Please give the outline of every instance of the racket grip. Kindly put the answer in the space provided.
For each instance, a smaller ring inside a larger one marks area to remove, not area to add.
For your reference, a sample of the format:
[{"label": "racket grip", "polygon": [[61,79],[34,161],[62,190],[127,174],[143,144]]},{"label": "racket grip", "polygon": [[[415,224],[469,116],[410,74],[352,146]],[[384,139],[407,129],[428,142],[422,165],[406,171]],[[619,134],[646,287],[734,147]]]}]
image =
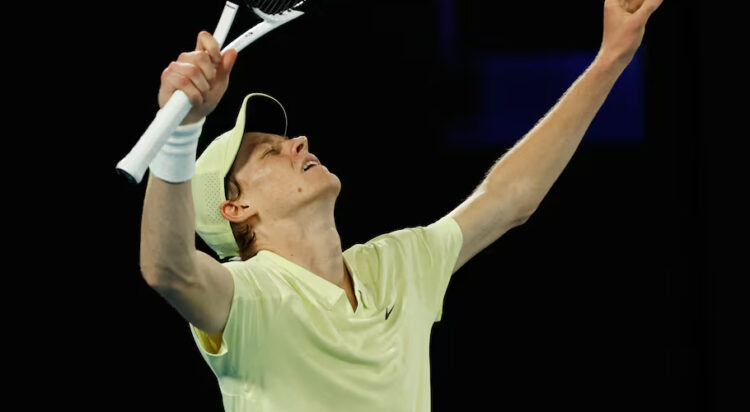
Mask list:
[{"label": "racket grip", "polygon": [[214,30],[213,36],[217,42],[220,50],[227,36],[236,14],[238,8],[237,4],[227,1],[215,31]]},{"label": "racket grip", "polygon": [[[192,106],[187,95],[182,90],[176,90],[167,102],[157,113],[154,119],[133,148],[116,166],[116,171],[132,183],[140,183],[149,165],[156,156],[166,141],[188,114]],[[235,16],[238,6],[231,2],[227,1],[214,34],[220,49],[225,40]]]},{"label": "racket grip", "polygon": [[192,106],[187,95],[182,90],[176,90],[167,102],[157,113],[154,119],[133,148],[116,166],[117,172],[125,177],[132,183],[140,183],[148,167],[168,138],[172,134],[189,112]]}]

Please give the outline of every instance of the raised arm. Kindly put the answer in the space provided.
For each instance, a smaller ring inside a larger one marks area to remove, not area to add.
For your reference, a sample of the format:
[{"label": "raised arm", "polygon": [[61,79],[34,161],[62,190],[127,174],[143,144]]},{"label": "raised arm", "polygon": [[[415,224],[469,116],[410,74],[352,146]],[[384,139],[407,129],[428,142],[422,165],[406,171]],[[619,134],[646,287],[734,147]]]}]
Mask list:
[{"label": "raised arm", "polygon": [[[177,169],[187,169],[195,163],[195,153],[187,153],[171,160],[173,164],[163,171],[157,168],[161,176],[157,175],[152,162],[144,203],[141,230],[140,266],[148,283],[159,283],[158,276],[173,274],[180,277],[192,272],[195,247],[195,219],[190,180],[192,174]],[[183,53],[162,72],[158,98],[159,106],[163,107],[176,90],[183,90],[190,99],[193,106],[179,129],[189,128],[214,110],[227,88],[230,69],[236,57],[236,51],[230,50],[221,56],[218,44],[209,32],[202,31],[198,36],[195,52]]]},{"label": "raised arm", "polygon": [[618,78],[633,58],[643,39],[647,20],[663,0],[606,0],[604,6],[604,29],[602,43],[598,54],[592,63],[541,121],[495,163],[484,180],[466,200],[450,213],[462,229],[464,240],[454,271],[479,252],[492,243],[508,230],[525,222],[535,210],[572,157],[586,131]]},{"label": "raised arm", "polygon": [[[227,319],[233,295],[233,282],[229,271],[209,255],[195,249],[195,214],[190,180],[180,181],[179,176],[189,175],[190,166],[195,163],[195,152],[175,157],[165,168],[152,166],[145,195],[141,227],[140,267],[145,281],[169,302],[184,318],[203,331],[214,334],[222,331]],[[199,34],[195,52],[181,54],[177,62],[172,62],[162,74],[162,81],[158,97],[160,106],[164,105],[176,89],[183,90],[194,105],[178,130],[188,129],[212,112],[227,89],[229,74],[237,55],[235,50],[231,49],[221,55],[216,41],[207,31]]]}]

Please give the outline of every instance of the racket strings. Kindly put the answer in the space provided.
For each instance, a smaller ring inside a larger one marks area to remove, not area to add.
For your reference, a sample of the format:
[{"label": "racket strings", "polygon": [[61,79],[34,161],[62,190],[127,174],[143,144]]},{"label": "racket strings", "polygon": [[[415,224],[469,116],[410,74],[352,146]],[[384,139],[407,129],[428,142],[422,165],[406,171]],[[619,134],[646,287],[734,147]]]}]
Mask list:
[{"label": "racket strings", "polygon": [[262,12],[270,15],[277,14],[299,6],[306,1],[304,0],[245,0],[245,2],[249,7],[258,9]]}]

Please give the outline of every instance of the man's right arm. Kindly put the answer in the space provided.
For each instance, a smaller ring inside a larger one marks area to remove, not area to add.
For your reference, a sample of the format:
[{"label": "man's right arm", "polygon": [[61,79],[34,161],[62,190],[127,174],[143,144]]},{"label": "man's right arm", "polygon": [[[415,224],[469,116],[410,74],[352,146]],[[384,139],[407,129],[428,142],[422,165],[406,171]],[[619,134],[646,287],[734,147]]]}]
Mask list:
[{"label": "man's right arm", "polygon": [[195,226],[194,209],[190,181],[182,183],[169,183],[149,174],[142,218],[140,259],[141,271],[146,282],[172,305],[186,320],[206,333],[215,334],[222,332],[228,318],[234,293],[234,282],[228,270],[211,256],[195,249]]},{"label": "man's right arm", "polygon": [[164,181],[150,173],[148,180],[144,202],[141,226],[140,266],[146,282],[153,287],[179,281],[187,284],[196,283],[195,274],[195,215],[190,180],[182,183],[171,183]]},{"label": "man's right arm", "polygon": [[[165,178],[172,172],[169,168],[161,169],[159,164],[149,175],[144,203],[141,228],[140,266],[142,274],[147,283],[161,295],[188,321],[205,332],[212,334],[222,332],[229,314],[234,292],[234,283],[230,272],[216,260],[195,248],[195,213],[189,176],[185,182],[180,172]],[[230,49],[221,54],[219,45],[210,33],[202,31],[198,35],[195,52],[183,53],[162,72],[160,89],[158,95],[159,106],[163,107],[176,90],[181,90],[189,97],[192,107],[181,125],[195,123],[212,112],[226,91],[230,73],[237,56],[236,50]],[[195,162],[194,155],[188,161]]]}]

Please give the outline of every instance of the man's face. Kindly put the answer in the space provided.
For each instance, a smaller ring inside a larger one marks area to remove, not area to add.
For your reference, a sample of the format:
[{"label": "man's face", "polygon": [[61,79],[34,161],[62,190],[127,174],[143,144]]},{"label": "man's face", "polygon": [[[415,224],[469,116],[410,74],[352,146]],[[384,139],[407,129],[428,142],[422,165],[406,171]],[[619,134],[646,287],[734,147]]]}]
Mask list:
[{"label": "man's face", "polygon": [[311,207],[315,208],[332,209],[341,187],[340,179],[320,163],[304,171],[304,167],[310,159],[319,163],[309,151],[306,137],[289,138],[274,134],[250,132],[245,134],[238,158],[243,159],[247,155],[247,160],[236,172],[235,177],[242,188],[241,202],[251,204],[262,218],[284,218],[295,214],[300,208]]}]

